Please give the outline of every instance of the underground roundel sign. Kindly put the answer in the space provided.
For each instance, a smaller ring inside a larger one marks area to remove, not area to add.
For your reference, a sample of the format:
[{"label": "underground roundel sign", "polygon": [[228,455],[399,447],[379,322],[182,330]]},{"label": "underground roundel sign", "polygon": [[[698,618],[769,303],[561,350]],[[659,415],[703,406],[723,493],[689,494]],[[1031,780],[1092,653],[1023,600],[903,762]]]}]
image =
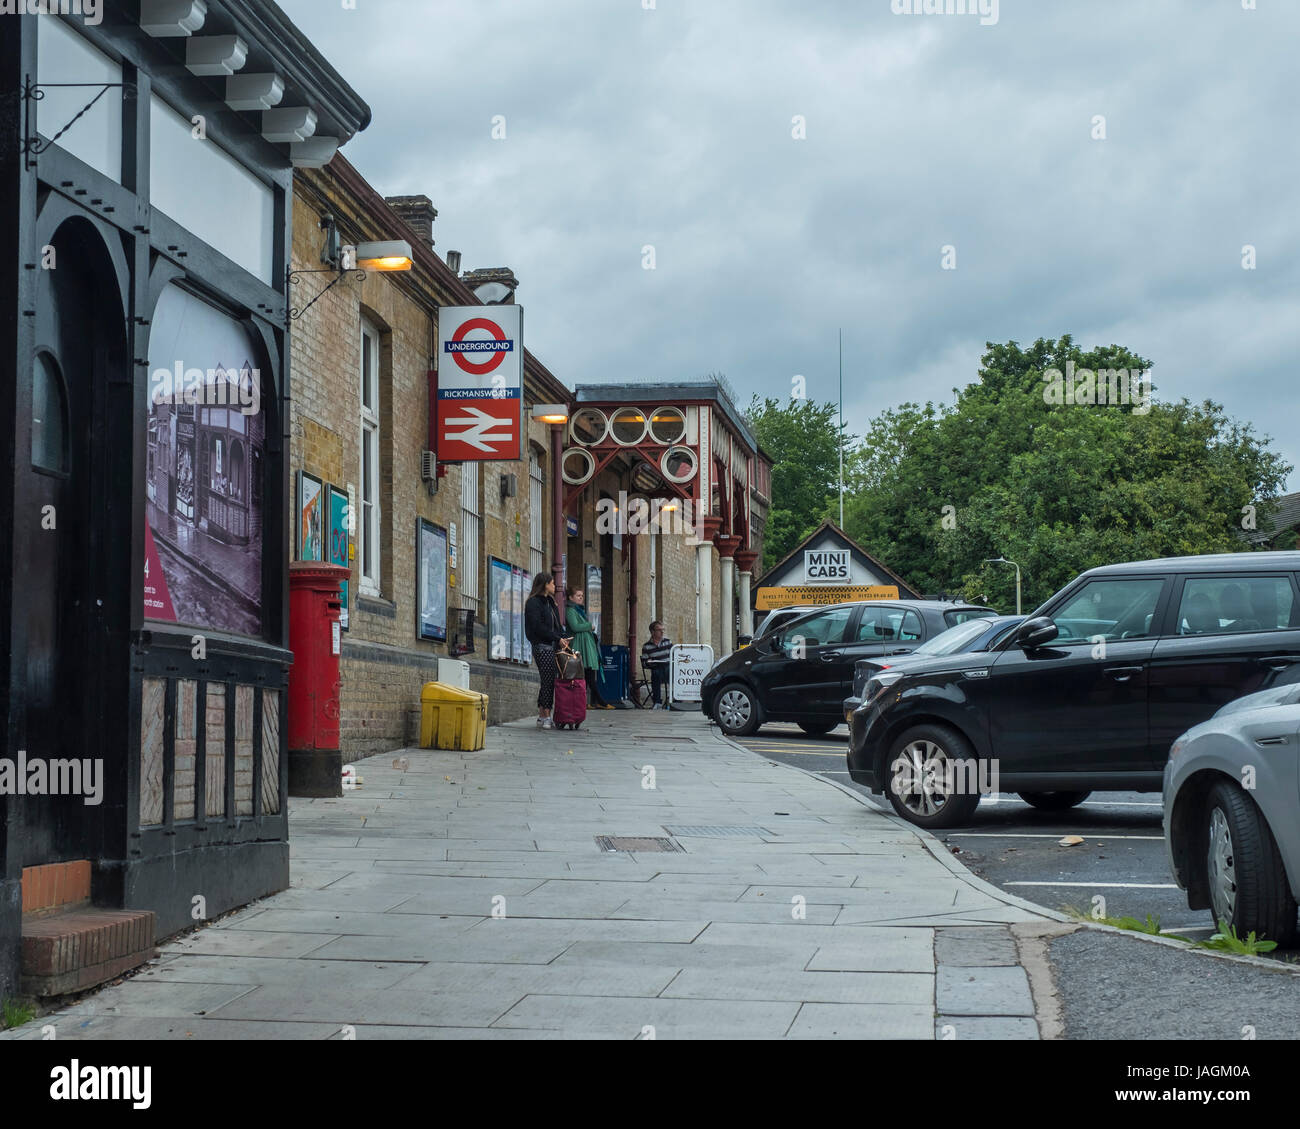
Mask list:
[{"label": "underground roundel sign", "polygon": [[437,458],[443,462],[516,460],[522,457],[522,399],[523,377],[522,306],[443,307],[439,312],[437,356],[438,378],[436,409]]}]

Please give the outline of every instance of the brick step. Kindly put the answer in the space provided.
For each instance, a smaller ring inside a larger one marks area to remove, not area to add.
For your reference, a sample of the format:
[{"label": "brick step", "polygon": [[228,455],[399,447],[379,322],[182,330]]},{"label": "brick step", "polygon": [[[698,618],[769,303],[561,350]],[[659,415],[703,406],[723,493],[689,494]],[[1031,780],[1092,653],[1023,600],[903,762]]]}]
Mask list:
[{"label": "brick step", "polygon": [[25,994],[41,997],[57,996],[94,987],[144,963],[155,955],[155,914],[151,911],[135,911],[93,908],[75,908],[43,916],[24,917],[22,924],[22,988]]}]

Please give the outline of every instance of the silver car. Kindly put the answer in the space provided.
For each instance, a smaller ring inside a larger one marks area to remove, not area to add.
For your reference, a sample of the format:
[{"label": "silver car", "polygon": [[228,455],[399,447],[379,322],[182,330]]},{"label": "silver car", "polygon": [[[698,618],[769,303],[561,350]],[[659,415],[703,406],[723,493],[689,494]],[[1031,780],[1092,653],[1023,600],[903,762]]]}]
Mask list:
[{"label": "silver car", "polygon": [[1300,897],[1300,685],[1287,685],[1255,693],[1225,704],[1211,719],[1188,730],[1172,746],[1163,779],[1164,834],[1172,870],[1192,909],[1209,908],[1216,923],[1226,920],[1243,939],[1252,931],[1285,947],[1297,938],[1297,902]]}]

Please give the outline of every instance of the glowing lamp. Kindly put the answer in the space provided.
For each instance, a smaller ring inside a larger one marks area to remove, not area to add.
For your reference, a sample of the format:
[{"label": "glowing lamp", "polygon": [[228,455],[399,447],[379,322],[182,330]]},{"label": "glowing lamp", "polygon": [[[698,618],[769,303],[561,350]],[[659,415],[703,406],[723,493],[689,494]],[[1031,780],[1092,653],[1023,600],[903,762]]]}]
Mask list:
[{"label": "glowing lamp", "polygon": [[359,243],[356,247],[356,268],[366,271],[385,272],[411,271],[412,267],[412,249],[408,242],[399,240],[391,241]]},{"label": "glowing lamp", "polygon": [[568,406],[561,404],[539,404],[532,407],[531,415],[533,419],[544,423],[558,425],[568,422],[569,416]]}]

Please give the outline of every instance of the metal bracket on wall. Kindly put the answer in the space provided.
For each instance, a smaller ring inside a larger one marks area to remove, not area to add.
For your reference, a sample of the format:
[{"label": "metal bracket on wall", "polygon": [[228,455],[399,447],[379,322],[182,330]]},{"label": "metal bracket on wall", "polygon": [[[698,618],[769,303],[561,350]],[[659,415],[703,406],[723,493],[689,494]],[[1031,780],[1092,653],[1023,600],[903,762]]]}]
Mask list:
[{"label": "metal bracket on wall", "polygon": [[[18,150],[26,156],[25,168],[30,169],[36,166],[35,156],[39,155],[56,142],[111,89],[121,89],[123,101],[135,101],[138,93],[137,86],[133,83],[36,83],[30,75],[25,75],[23,87],[18,96],[24,100],[24,121],[23,136]],[[72,88],[95,89],[99,92],[60,129],[45,141],[37,135],[34,119],[34,104],[44,99],[46,90],[57,88]]]},{"label": "metal bracket on wall", "polygon": [[365,271],[361,269],[350,270],[346,269],[324,268],[309,270],[289,270],[287,280],[290,287],[300,284],[304,275],[325,274],[336,274],[336,277],[303,307],[288,307],[287,312],[286,327],[290,320],[297,320],[326,293],[350,274],[358,281],[365,281],[367,276]]}]

